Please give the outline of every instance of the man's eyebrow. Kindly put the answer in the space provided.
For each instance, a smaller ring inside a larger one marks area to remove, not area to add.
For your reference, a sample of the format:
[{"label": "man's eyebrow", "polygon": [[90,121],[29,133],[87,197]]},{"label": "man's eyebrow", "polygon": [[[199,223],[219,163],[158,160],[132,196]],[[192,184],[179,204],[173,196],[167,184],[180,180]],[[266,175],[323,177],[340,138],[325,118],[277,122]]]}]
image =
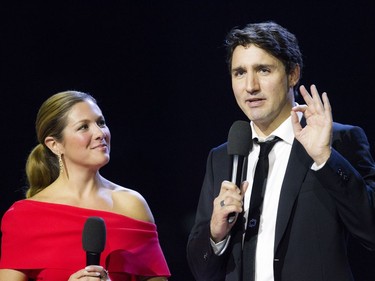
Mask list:
[{"label": "man's eyebrow", "polygon": [[232,68],[231,72],[235,72],[238,71],[243,70],[246,68],[242,66],[240,66]]},{"label": "man's eyebrow", "polygon": [[[251,69],[258,69],[267,67],[268,68],[273,68],[277,67],[273,64],[262,63],[258,64],[252,65]],[[232,67],[232,71],[235,71],[247,69],[243,66],[238,66],[233,68]]]},{"label": "man's eyebrow", "polygon": [[275,68],[275,65],[273,64],[257,64],[253,67],[256,69],[267,67],[268,68]]}]

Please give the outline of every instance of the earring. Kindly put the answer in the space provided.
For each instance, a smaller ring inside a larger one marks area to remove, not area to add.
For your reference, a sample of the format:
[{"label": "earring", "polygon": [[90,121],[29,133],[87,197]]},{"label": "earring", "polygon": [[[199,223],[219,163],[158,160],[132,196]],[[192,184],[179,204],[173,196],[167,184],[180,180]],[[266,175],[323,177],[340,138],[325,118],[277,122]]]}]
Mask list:
[{"label": "earring", "polygon": [[64,165],[63,163],[61,154],[58,154],[59,167],[60,173],[61,175],[64,171]]}]

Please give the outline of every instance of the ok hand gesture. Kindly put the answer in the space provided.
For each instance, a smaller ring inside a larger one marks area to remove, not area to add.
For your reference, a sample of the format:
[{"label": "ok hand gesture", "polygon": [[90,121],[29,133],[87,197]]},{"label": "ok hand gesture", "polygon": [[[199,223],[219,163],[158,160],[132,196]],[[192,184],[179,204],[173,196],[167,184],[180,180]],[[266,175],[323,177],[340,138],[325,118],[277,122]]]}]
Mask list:
[{"label": "ok hand gesture", "polygon": [[[319,165],[327,161],[330,156],[331,150],[332,128],[333,124],[331,108],[326,92],[323,93],[321,99],[315,84],[310,86],[311,96],[304,86],[300,86],[300,92],[306,104],[304,105],[299,105],[292,108],[292,122],[295,136],[298,141],[303,145],[307,152],[317,165]],[[302,128],[297,115],[297,112],[302,112],[306,120],[306,126]]]}]

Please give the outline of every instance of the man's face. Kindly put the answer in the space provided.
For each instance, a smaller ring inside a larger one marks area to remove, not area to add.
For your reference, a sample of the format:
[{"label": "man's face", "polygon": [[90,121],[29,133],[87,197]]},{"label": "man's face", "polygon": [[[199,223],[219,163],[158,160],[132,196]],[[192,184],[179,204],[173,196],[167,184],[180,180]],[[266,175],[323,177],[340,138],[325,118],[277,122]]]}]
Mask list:
[{"label": "man's face", "polygon": [[282,62],[262,49],[253,45],[246,46],[248,47],[237,46],[233,52],[231,70],[232,88],[237,102],[239,106],[249,119],[264,133],[270,133],[289,117],[291,109],[294,104],[293,86],[298,82],[299,74],[299,70],[298,66],[290,75],[286,74],[285,68]]}]

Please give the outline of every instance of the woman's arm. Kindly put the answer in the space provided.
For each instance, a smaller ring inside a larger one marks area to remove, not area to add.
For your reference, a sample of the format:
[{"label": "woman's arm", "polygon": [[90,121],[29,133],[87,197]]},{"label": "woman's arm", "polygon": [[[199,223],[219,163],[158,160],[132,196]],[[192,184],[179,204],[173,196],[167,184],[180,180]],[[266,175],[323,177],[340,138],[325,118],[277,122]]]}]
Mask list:
[{"label": "woman's arm", "polygon": [[20,271],[11,269],[0,269],[0,281],[27,281],[28,279],[26,275]]}]

